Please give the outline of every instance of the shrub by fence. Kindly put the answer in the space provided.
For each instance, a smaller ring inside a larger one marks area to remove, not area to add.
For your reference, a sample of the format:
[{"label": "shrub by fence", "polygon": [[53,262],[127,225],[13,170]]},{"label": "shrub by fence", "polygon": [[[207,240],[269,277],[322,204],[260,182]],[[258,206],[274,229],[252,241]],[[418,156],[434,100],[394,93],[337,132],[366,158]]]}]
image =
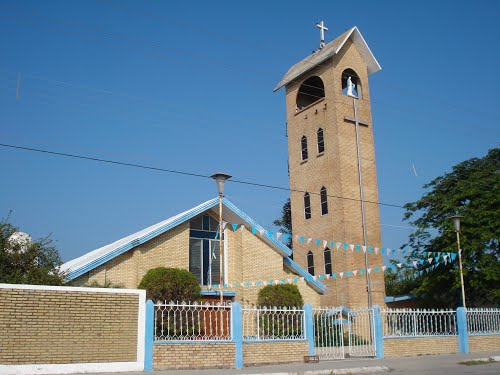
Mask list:
[{"label": "shrub by fence", "polygon": [[293,307],[270,307],[242,307],[243,331],[243,340],[304,340],[304,310]]}]

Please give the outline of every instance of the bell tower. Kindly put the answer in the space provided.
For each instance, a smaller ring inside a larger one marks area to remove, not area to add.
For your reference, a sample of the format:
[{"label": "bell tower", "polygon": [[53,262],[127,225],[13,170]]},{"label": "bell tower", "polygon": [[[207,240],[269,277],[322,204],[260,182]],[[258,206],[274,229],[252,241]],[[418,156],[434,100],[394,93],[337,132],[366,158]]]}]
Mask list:
[{"label": "bell tower", "polygon": [[321,304],[331,306],[364,307],[370,304],[383,304],[385,291],[382,267],[380,219],[370,96],[368,76],[382,69],[357,28],[353,27],[329,43],[324,43],[324,23],[317,24],[322,36],[319,49],[290,68],[273,91],[285,87],[287,120],[292,223],[293,260],[314,275],[330,275],[320,280],[328,287]]}]

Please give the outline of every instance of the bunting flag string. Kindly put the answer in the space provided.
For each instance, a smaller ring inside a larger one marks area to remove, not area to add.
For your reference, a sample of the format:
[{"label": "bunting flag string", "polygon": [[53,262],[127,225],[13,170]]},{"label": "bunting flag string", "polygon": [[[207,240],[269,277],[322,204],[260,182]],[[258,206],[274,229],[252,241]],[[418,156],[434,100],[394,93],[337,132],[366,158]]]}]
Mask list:
[{"label": "bunting flag string", "polygon": [[[289,278],[252,281],[246,281],[235,283],[231,283],[223,284],[223,289],[228,289],[254,287],[279,284],[294,284],[340,278],[340,279],[347,278],[356,277],[359,275],[363,276],[367,273],[370,274],[383,272],[384,273],[389,270],[393,272],[404,267],[411,267],[413,263],[407,262],[403,263],[399,263],[388,266],[375,267],[364,269],[359,269],[334,273],[330,274],[310,275],[306,277],[296,276],[292,278]],[[410,272],[396,278],[395,281],[399,282],[409,280],[418,277],[435,270],[440,265],[450,263],[456,259],[456,253],[450,255],[455,255],[455,257],[451,256],[442,261],[437,261],[432,265],[428,267],[411,271],[411,268],[407,268]],[[219,284],[212,284],[213,289],[219,288]],[[416,268],[418,265],[413,264]]]},{"label": "bunting flag string", "polygon": [[[432,252],[428,251],[404,249],[394,249],[387,247],[378,248],[378,247],[350,244],[332,240],[330,241],[298,235],[291,236],[289,233],[278,232],[274,232],[270,230],[266,230],[261,227],[251,227],[251,231],[252,235],[260,234],[260,236],[265,236],[269,238],[278,240],[282,239],[286,242],[292,238],[292,241],[310,246],[320,247],[321,244],[324,250],[329,246],[333,250],[341,251],[341,248],[345,253],[364,252],[362,253],[377,254],[379,253],[388,258],[391,253],[395,254],[410,255],[418,255],[427,257],[428,264],[431,265],[438,262],[441,257],[446,264],[447,259],[451,259],[453,261],[458,254],[450,252]],[[232,223],[231,227],[235,233],[239,226],[242,232],[246,227],[242,224]],[[413,266],[417,268],[418,264],[423,265],[426,260],[421,260],[419,261],[414,261]],[[414,262],[420,262],[417,264]]]}]

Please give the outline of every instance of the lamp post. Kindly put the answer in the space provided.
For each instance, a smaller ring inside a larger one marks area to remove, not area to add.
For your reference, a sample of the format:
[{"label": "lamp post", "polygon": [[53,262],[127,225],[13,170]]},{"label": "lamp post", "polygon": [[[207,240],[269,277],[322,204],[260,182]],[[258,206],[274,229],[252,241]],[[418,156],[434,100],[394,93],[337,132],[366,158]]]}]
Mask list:
[{"label": "lamp post", "polygon": [[461,287],[462,295],[463,307],[466,308],[465,292],[464,288],[463,271],[461,254],[460,235],[460,227],[461,219],[464,217],[459,215],[456,215],[449,217],[453,222],[455,230],[457,237],[458,255],[459,259],[460,274],[461,282]]},{"label": "lamp post", "polygon": [[227,179],[231,178],[231,176],[223,173],[216,173],[210,177],[216,180],[219,197],[219,247],[220,279],[219,283],[220,293],[220,301],[223,305],[223,280],[224,282],[223,273],[223,248],[222,235],[223,231],[222,214],[222,203],[224,187],[224,184]]}]

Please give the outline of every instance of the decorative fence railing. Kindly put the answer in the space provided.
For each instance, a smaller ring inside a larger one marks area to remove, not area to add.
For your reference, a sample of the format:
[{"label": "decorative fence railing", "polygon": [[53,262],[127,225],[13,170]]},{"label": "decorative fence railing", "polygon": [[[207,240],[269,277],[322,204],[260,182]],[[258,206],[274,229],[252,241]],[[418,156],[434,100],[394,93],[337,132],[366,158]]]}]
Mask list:
[{"label": "decorative fence railing", "polygon": [[466,308],[467,324],[467,330],[468,334],[473,335],[496,334],[500,334],[500,308]]},{"label": "decorative fence railing", "polygon": [[383,337],[389,338],[394,337],[436,336],[457,335],[456,312],[452,310],[436,310],[414,309],[389,309],[381,311],[383,327]]},{"label": "decorative fence railing", "polygon": [[254,340],[305,340],[305,325],[304,310],[292,307],[285,307],[281,308],[273,307],[243,307],[242,312],[243,340],[253,341]]},{"label": "decorative fence railing", "polygon": [[159,303],[154,305],[154,341],[201,340],[231,340],[231,305],[187,303],[172,303]]}]

